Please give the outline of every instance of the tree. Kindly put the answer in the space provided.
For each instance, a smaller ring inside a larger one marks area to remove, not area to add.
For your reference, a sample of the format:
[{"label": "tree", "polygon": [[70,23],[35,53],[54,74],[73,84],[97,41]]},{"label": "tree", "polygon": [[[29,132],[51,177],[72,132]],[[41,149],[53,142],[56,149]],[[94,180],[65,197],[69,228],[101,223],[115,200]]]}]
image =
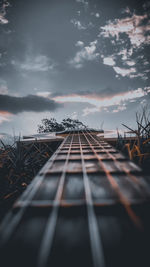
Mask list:
[{"label": "tree", "polygon": [[54,132],[63,131],[64,129],[63,125],[62,124],[57,122],[55,118],[50,118],[52,119],[42,119],[41,125],[38,125],[38,131],[39,133],[50,132]]},{"label": "tree", "polygon": [[83,129],[87,128],[83,123],[78,120],[67,118],[68,119],[63,119],[61,123],[63,125],[64,129]]},{"label": "tree", "polygon": [[70,119],[71,118],[63,119],[61,123],[58,123],[55,118],[48,119],[46,118],[47,119],[42,119],[41,123],[42,124],[38,125],[38,131],[39,133],[52,132],[58,132],[66,130],[77,129],[85,129],[88,127],[83,124],[83,123],[78,120]]}]

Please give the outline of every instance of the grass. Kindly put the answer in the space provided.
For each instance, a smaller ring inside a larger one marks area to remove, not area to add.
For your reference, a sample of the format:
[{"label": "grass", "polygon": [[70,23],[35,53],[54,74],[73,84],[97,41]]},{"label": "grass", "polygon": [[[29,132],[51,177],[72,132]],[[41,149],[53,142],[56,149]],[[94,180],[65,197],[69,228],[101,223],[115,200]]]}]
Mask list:
[{"label": "grass", "polygon": [[5,145],[1,140],[0,157],[0,220],[2,219],[6,212],[10,209],[14,202],[26,188],[31,181],[37,173],[51,156],[57,148],[59,144],[58,142],[43,144],[34,143],[24,146],[21,143],[20,139],[12,145]]},{"label": "grass", "polygon": [[136,126],[137,124],[136,130],[135,130],[128,126],[124,124],[121,124],[128,130],[127,134],[133,135],[133,133],[135,137],[134,140],[130,136],[130,140],[126,141],[126,136],[122,137],[118,132],[118,138],[117,143],[116,145],[118,149],[125,153],[129,156],[130,160],[133,160],[142,167],[143,171],[147,174],[150,174],[150,115],[148,109],[148,107],[143,107],[141,111],[138,113],[136,113]]}]

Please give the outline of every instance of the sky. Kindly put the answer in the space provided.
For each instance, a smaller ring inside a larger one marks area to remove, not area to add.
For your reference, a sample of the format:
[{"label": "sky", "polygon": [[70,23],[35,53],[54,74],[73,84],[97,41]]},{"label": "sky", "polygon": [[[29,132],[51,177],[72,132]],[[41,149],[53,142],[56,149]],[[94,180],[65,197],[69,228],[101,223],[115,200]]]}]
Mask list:
[{"label": "sky", "polygon": [[41,119],[54,117],[59,121],[68,117],[80,120],[91,127],[100,128],[103,123],[104,129],[112,129],[121,128],[122,122],[135,129],[135,114],[141,110],[146,104],[149,109],[150,90],[150,1],[125,0],[29,0],[2,0],[0,4],[0,133],[6,133],[27,134],[36,133],[38,124],[40,124]]}]

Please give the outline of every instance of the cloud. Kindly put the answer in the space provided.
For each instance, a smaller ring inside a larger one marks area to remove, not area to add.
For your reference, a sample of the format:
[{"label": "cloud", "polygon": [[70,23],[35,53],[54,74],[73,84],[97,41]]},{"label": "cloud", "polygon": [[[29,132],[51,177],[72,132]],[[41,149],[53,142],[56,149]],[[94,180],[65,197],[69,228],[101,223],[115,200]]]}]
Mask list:
[{"label": "cloud", "polygon": [[87,61],[92,61],[97,59],[99,55],[100,54],[96,52],[96,48],[97,40],[96,40],[92,42],[90,42],[89,46],[82,47],[80,51],[78,51],[73,59],[68,62],[72,65],[72,66],[76,68],[80,68],[82,67],[84,62]]},{"label": "cloud", "polygon": [[76,0],[76,2],[84,4],[88,4],[88,1],[82,0]]},{"label": "cloud", "polygon": [[127,6],[126,8],[122,9],[122,14],[131,14],[131,11],[129,7]]},{"label": "cloud", "polygon": [[7,24],[8,22],[9,21],[5,18],[3,14],[0,14],[0,24]]},{"label": "cloud", "polygon": [[132,78],[132,74],[136,72],[136,69],[134,68],[128,68],[128,69],[117,67],[113,67],[113,68],[117,74],[121,75],[123,77],[127,76],[131,78]]},{"label": "cloud", "polygon": [[135,61],[131,60],[127,61],[126,60],[126,64],[129,66],[133,66],[137,63]]},{"label": "cloud", "polygon": [[83,47],[84,46],[84,42],[82,41],[77,41],[76,46],[79,47]]},{"label": "cloud", "polygon": [[116,95],[108,96],[103,96],[94,94],[88,95],[82,95],[84,96],[73,94],[74,95],[58,96],[54,98],[53,99],[61,103],[70,102],[74,102],[87,103],[91,105],[91,107],[86,107],[83,111],[83,116],[87,116],[89,113],[93,113],[101,111],[103,109],[110,107],[115,107],[114,112],[114,113],[117,112],[122,111],[126,109],[126,103],[128,103],[133,100],[139,99],[145,96],[150,92],[150,88],[148,87],[147,87],[143,89],[141,88],[139,88],[135,90],[131,90],[123,93],[117,93]]},{"label": "cloud", "polygon": [[95,17],[98,18],[100,17],[100,14],[98,12],[94,13],[96,12],[91,12],[90,15]]},{"label": "cloud", "polygon": [[98,107],[87,107],[83,109],[83,117],[87,116],[92,113],[99,112],[100,111]]},{"label": "cloud", "polygon": [[16,60],[12,60],[12,65],[13,65],[19,69],[27,71],[38,72],[36,71],[43,72],[50,70],[53,70],[55,65],[53,61],[46,56],[44,55],[38,55],[34,57],[35,56],[28,55],[25,59],[24,63]]},{"label": "cloud", "polygon": [[4,111],[0,111],[0,124],[6,121],[10,121],[10,117],[13,115],[11,113]]},{"label": "cloud", "polygon": [[86,9],[88,8],[88,3],[89,5],[88,1],[84,0],[76,0],[77,3],[79,3],[83,4]]},{"label": "cloud", "polygon": [[128,76],[131,78],[138,78],[138,77],[142,79],[142,80],[146,80],[149,78],[144,74],[146,73],[134,73],[136,74],[133,73],[132,75],[132,73]]},{"label": "cloud", "polygon": [[37,92],[36,95],[38,96],[47,98],[50,97],[51,93],[47,91],[40,91],[42,92]]},{"label": "cloud", "polygon": [[121,55],[122,60],[127,60],[131,57],[133,53],[133,49],[132,48],[128,49],[126,48],[124,48],[120,50],[117,54],[119,57]]},{"label": "cloud", "polygon": [[105,65],[114,66],[115,65],[115,61],[114,61],[113,57],[105,57],[104,59],[103,57],[103,62]]},{"label": "cloud", "polygon": [[113,108],[112,113],[118,113],[118,112],[126,110],[126,106],[124,105],[121,105],[117,106],[114,110]]},{"label": "cloud", "polygon": [[150,85],[149,87],[145,87],[144,90],[148,95],[150,92]]},{"label": "cloud", "polygon": [[128,100],[137,98],[145,96],[149,90],[149,87],[145,87],[148,88],[148,89],[144,90],[141,88],[135,89],[137,90],[132,90],[122,93],[118,93],[114,95],[110,96],[103,96],[96,94],[82,95],[84,96],[74,94],[70,95],[62,96],[58,96],[54,98],[52,98],[56,101],[64,103],[62,102],[87,102],[92,105],[99,107],[105,106],[105,107],[119,104],[123,101],[127,101]]},{"label": "cloud", "polygon": [[1,95],[5,95],[8,94],[8,90],[7,86],[3,85],[0,85],[0,93]]},{"label": "cloud", "polygon": [[77,119],[78,114],[77,113],[76,111],[71,114],[70,115],[71,119]]},{"label": "cloud", "polygon": [[96,18],[99,18],[100,16],[99,12],[98,14],[97,12],[95,15]]},{"label": "cloud", "polygon": [[78,30],[85,30],[86,28],[86,26],[83,26],[79,20],[75,19],[71,19],[70,23],[71,22],[75,27],[77,27]]},{"label": "cloud", "polygon": [[[103,31],[99,34],[105,37],[111,37],[109,36],[116,37],[118,41],[119,39],[119,37],[121,33],[125,33],[128,37],[133,47],[139,47],[144,44],[150,44],[150,37],[149,33],[150,29],[150,20],[148,20],[148,14],[140,15],[133,14],[132,16],[120,19],[116,19],[113,21],[108,21],[108,23],[100,28]],[[147,20],[147,23],[143,24],[144,20]]]},{"label": "cloud", "polygon": [[[107,21],[104,25],[100,27],[100,32],[99,36],[104,43],[106,47],[103,47],[103,52],[102,56],[104,64],[108,61],[108,65],[112,66],[114,70],[117,74],[116,77],[120,79],[120,76],[127,77],[131,79],[135,78],[139,78],[144,81],[149,79],[148,72],[150,66],[148,58],[148,51],[150,43],[150,19],[148,13],[146,9],[141,8],[141,14],[136,14],[136,10],[132,11],[127,7],[122,10],[123,17]],[[108,55],[109,53],[109,58],[115,59],[115,67],[112,61],[107,59]],[[109,47],[108,42],[111,42]]]},{"label": "cloud", "polygon": [[0,94],[4,95],[8,94],[8,89],[6,81],[2,79],[0,79]]},{"label": "cloud", "polygon": [[23,97],[19,97],[4,95],[0,95],[0,111],[3,112],[8,112],[14,114],[16,114],[22,112],[29,112],[33,111],[33,112],[52,111],[62,106],[61,104],[57,103],[53,100],[48,98],[43,97],[34,95],[30,95]]},{"label": "cloud", "polygon": [[1,8],[0,9],[0,24],[8,24],[9,21],[7,20],[5,16],[6,16],[6,10],[9,5],[10,5],[8,1],[4,1]]}]

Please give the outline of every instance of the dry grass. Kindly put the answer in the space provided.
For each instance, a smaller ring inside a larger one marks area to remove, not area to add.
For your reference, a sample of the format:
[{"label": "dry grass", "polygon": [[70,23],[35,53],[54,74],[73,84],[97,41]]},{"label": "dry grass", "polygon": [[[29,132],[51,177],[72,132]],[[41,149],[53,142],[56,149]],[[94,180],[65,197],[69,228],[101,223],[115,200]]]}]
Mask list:
[{"label": "dry grass", "polygon": [[140,113],[136,113],[136,119],[137,129],[135,130],[128,126],[124,124],[121,124],[128,130],[127,134],[130,134],[130,136],[134,134],[135,138],[134,139],[130,137],[130,141],[126,142],[126,136],[122,137],[118,132],[118,143],[117,141],[118,148],[121,148],[122,150],[127,152],[130,159],[131,160],[135,160],[142,168],[143,166],[144,171],[149,171],[150,157],[150,115],[147,107],[143,107],[143,108]]},{"label": "dry grass", "polygon": [[32,180],[36,174],[50,157],[57,148],[56,144],[51,145],[50,143],[42,146],[34,143],[26,146],[23,146],[19,139],[16,146],[16,142],[12,145],[6,145],[1,141],[2,145],[0,149],[0,217],[2,218],[6,211],[11,207],[13,203],[18,197],[26,188],[27,186]]}]

